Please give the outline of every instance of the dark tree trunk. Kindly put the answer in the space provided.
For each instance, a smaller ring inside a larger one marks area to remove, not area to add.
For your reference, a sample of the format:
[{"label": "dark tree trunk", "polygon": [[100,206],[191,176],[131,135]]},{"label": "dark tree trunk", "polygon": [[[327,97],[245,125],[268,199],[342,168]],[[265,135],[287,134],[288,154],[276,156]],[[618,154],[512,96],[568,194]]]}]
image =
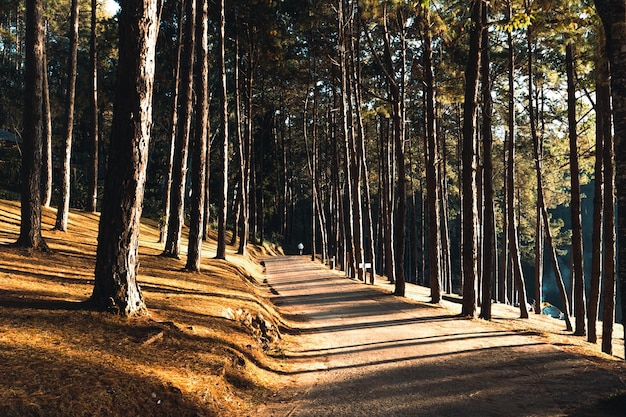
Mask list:
[{"label": "dark tree trunk", "polygon": [[582,336],[586,334],[585,318],[586,320],[585,281],[583,263],[583,253],[582,230],[580,185],[578,155],[576,119],[576,107],[574,72],[574,43],[569,43],[566,48],[566,53],[568,104],[568,115],[570,154],[571,202],[572,240],[572,249],[571,254],[573,267],[572,271],[573,279],[574,296],[575,335]]},{"label": "dark tree trunk", "polygon": [[218,229],[217,248],[216,259],[226,259],[226,233],[227,215],[228,193],[228,167],[229,155],[228,150],[229,146],[228,135],[228,101],[226,71],[225,52],[225,44],[226,40],[225,33],[225,9],[224,0],[220,0],[219,37],[219,50],[221,101],[222,109],[220,120],[221,120],[221,170],[220,193],[218,199]]},{"label": "dark tree trunk", "polygon": [[209,75],[208,56],[208,0],[195,0],[197,13],[196,18],[196,53],[195,92],[196,96],[195,113],[195,125],[193,141],[192,176],[192,189],[190,209],[190,220],[188,254],[186,268],[190,271],[200,271],[201,265],[204,216],[206,167],[208,124],[208,79]]},{"label": "dark tree trunk", "polygon": [[615,218],[615,173],[614,148],[611,113],[611,103],[610,72],[606,44],[602,45],[601,57],[596,69],[598,82],[596,97],[597,115],[596,122],[602,126],[603,148],[603,176],[604,180],[603,227],[603,253],[604,257],[602,267],[604,279],[602,299],[603,303],[602,318],[602,352],[609,354],[613,354],[613,334],[615,318],[616,290],[616,241]]},{"label": "dark tree trunk", "polygon": [[195,0],[185,0],[185,21],[183,32],[184,51],[181,63],[179,107],[180,113],[177,118],[176,134],[172,173],[172,181],[170,195],[170,202],[169,217],[167,221],[167,227],[166,240],[163,255],[176,258],[180,257],[180,245],[184,220],[184,212],[188,157],[191,126],[193,98],[193,77],[195,38],[195,17],[196,11]]},{"label": "dark tree trunk", "polygon": [[441,299],[441,254],[442,250],[441,243],[440,211],[439,166],[439,157],[436,131],[434,82],[430,28],[430,6],[426,5],[423,9],[424,15],[424,78],[426,101],[426,133],[427,151],[426,172],[427,194],[429,274],[430,296],[432,303],[439,303]]},{"label": "dark tree trunk", "polygon": [[[518,229],[517,218],[515,214],[515,184],[514,180],[515,176],[515,116],[514,93],[514,80],[515,56],[512,35],[509,31],[509,37],[508,41],[509,47],[509,116],[508,122],[509,128],[509,138],[507,153],[507,206],[508,210],[507,215],[509,250],[511,258],[511,265],[513,269],[513,276],[517,292],[521,318],[528,318],[528,313],[525,282],[522,269],[519,245]],[[508,11],[510,19],[510,2]]]},{"label": "dark tree trunk", "polygon": [[477,189],[477,166],[476,143],[478,88],[482,41],[482,17],[483,0],[473,0],[471,8],[471,24],[469,53],[465,76],[466,81],[465,94],[462,152],[462,182],[463,202],[462,206],[463,218],[462,226],[463,232],[463,290],[462,315],[471,317],[476,315],[476,290],[478,275],[478,212]]},{"label": "dark tree trunk", "polygon": [[127,0],[123,4],[119,18],[119,62],[111,137],[111,148],[105,184],[102,212],[99,227],[94,286],[92,300],[97,307],[116,312],[122,315],[133,315],[145,310],[144,300],[137,281],[139,235],[152,119],[152,99],[156,42],[158,31],[160,2],[145,0]]},{"label": "dark tree trunk", "polygon": [[[493,163],[492,150],[493,146],[492,125],[492,118],[493,106],[491,94],[492,86],[490,72],[490,53],[489,32],[485,29],[482,34],[482,47],[481,62],[483,110],[482,115],[482,128],[484,176],[483,188],[484,192],[484,222],[482,292],[480,317],[486,320],[491,320],[492,285],[496,270],[495,265],[496,254],[495,249],[495,221],[494,204]],[[482,13],[482,27],[486,29],[488,22],[488,15],[489,9],[488,5],[484,3]]]},{"label": "dark tree trunk", "polygon": [[98,115],[99,111],[98,102],[98,77],[97,54],[97,0],[91,0],[91,20],[90,43],[90,65],[91,87],[90,93],[91,141],[90,164],[88,170],[88,185],[86,207],[86,211],[94,213],[97,209],[98,179],[99,155],[99,124]]},{"label": "dark tree trunk", "polygon": [[610,102],[607,102],[609,91],[606,90],[608,86],[608,70],[604,45],[598,45],[596,51],[596,147],[594,177],[594,201],[592,243],[592,258],[590,288],[587,315],[588,329],[587,340],[592,343],[597,343],[597,323],[599,310],[602,275],[602,245],[603,241],[602,232],[603,228],[604,198],[604,140],[606,115],[610,110]]},{"label": "dark tree trunk", "polygon": [[49,84],[48,80],[46,44],[44,40],[43,57],[43,85],[42,89],[43,105],[43,145],[42,149],[43,153],[42,160],[42,187],[42,206],[49,207],[51,203],[53,183],[52,147],[52,121],[50,97]]},{"label": "dark tree trunk", "polygon": [[71,159],[75,105],[76,80],[77,70],[78,37],[79,19],[79,0],[72,0],[71,9],[69,40],[68,76],[67,83],[65,117],[65,142],[63,150],[63,158],[61,174],[61,180],[60,201],[58,205],[55,228],[56,230],[67,231],[68,219],[70,203],[71,177]]},{"label": "dark tree trunk", "polygon": [[43,121],[43,104],[44,50],[43,4],[41,0],[26,0],[26,33],[25,44],[26,54],[24,78],[25,86],[25,93],[23,114],[24,126],[22,147],[23,151],[21,174],[22,179],[20,235],[15,245],[38,250],[46,250],[47,246],[41,234],[41,176]]},{"label": "dark tree trunk", "polygon": [[[537,190],[541,189],[542,161],[543,157],[542,144],[537,133],[537,127],[535,113],[535,107],[533,99],[534,95],[534,76],[533,57],[532,27],[527,28],[528,78],[528,99],[529,119],[532,142],[537,154],[536,161],[538,164],[536,168],[536,178]],[[535,249],[535,297],[534,310],[535,314],[541,314],[542,310],[543,293],[542,289],[543,283],[544,253],[544,231],[542,219],[541,205],[538,197],[536,202]]]}]

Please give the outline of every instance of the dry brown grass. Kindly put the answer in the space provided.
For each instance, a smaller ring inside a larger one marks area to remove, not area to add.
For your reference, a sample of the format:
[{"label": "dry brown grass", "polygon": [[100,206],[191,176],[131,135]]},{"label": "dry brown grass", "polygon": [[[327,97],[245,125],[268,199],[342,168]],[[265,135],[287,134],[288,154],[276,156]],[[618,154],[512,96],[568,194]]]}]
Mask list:
[{"label": "dry brown grass", "polygon": [[[147,222],[142,226],[140,256],[140,282],[149,311],[148,316],[128,319],[87,309],[83,302],[90,296],[93,284],[98,215],[71,211],[68,233],[53,231],[55,210],[43,210],[43,235],[52,251],[47,253],[32,253],[7,246],[17,239],[19,228],[19,203],[0,200],[0,393],[0,416],[237,416],[254,415],[255,404],[268,393],[281,366],[273,357],[281,352],[277,329],[283,324],[260,284],[262,270],[253,257],[267,254],[268,248],[253,248],[252,258],[237,256],[231,247],[226,262],[212,259],[215,253],[214,242],[205,243],[202,273],[183,272],[184,261],[161,257],[156,225]],[[271,328],[269,332],[258,329],[261,318]]]}]

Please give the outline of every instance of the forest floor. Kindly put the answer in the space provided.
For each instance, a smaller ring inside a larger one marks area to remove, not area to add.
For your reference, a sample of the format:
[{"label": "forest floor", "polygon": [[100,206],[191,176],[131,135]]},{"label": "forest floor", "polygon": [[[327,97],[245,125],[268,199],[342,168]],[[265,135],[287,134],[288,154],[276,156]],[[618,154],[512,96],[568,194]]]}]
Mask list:
[{"label": "forest floor", "polygon": [[303,257],[275,257],[266,260],[267,280],[275,296],[273,300],[285,317],[297,322],[297,340],[284,346],[285,361],[291,366],[283,374],[283,387],[257,411],[263,417],[355,416],[478,417],[564,416],[577,417],[624,417],[626,412],[626,365],[623,360],[622,326],[617,326],[614,343],[620,358],[601,354],[599,348],[564,330],[564,322],[545,316],[532,315],[530,319],[519,319],[519,310],[499,304],[493,304],[494,321],[460,318],[460,299],[451,295],[440,305],[429,304],[429,289],[407,284],[407,298],[392,297],[393,285],[379,278],[376,288],[345,277]]},{"label": "forest floor", "polygon": [[56,209],[43,209],[43,236],[50,248],[49,252],[30,252],[9,246],[18,238],[20,218],[19,202],[0,201],[0,417],[25,416],[177,416],[253,416],[256,404],[267,395],[282,364],[276,358],[280,316],[265,295],[270,294],[262,285],[263,271],[257,259],[277,253],[270,247],[250,247],[251,256],[245,257],[235,255],[235,248],[229,247],[226,261],[216,260],[214,239],[204,245],[202,273],[183,272],[187,244],[184,240],[182,259],[163,258],[158,228],[149,221],[142,226],[141,235],[139,280],[148,310],[146,316],[128,319],[86,308],[85,302],[92,293],[99,216],[78,211],[70,212],[68,232],[53,231]]},{"label": "forest floor", "polygon": [[[9,246],[17,239],[20,219],[19,202],[0,201],[0,416],[275,416],[443,416],[447,415],[516,416],[623,416],[626,373],[622,360],[599,353],[599,348],[563,331],[563,322],[541,316],[519,321],[516,310],[494,304],[494,322],[456,319],[458,304],[452,296],[440,306],[429,306],[427,289],[409,285],[406,300],[390,296],[392,285],[381,279],[376,287],[363,285],[304,257],[275,257],[278,248],[250,246],[250,256],[241,257],[229,246],[227,261],[214,260],[214,239],[204,244],[202,273],[183,272],[184,259],[162,258],[158,227],[147,220],[141,230],[139,279],[148,309],[147,315],[128,319],[87,309],[85,302],[92,292],[99,215],[71,211],[68,232],[52,231],[56,209],[43,209],[43,235],[51,249],[48,253],[30,252]],[[623,356],[622,342],[616,340],[617,355]],[[536,404],[523,409],[521,402]],[[267,274],[259,262],[266,260]]]}]

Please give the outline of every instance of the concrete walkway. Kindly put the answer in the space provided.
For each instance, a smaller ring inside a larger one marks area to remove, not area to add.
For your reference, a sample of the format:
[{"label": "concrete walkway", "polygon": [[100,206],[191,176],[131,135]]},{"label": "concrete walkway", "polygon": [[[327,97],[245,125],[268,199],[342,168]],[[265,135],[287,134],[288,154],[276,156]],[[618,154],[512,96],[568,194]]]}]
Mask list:
[{"label": "concrete walkway", "polygon": [[287,346],[285,388],[259,409],[257,415],[265,417],[340,416],[435,416],[439,417],[534,416],[626,416],[626,371],[622,363],[573,353],[552,344],[538,333],[521,330],[513,330],[478,320],[459,319],[449,309],[392,296],[378,288],[346,278],[304,257],[276,257],[265,260],[267,280],[275,296],[273,301],[287,317],[297,323],[297,343]]}]

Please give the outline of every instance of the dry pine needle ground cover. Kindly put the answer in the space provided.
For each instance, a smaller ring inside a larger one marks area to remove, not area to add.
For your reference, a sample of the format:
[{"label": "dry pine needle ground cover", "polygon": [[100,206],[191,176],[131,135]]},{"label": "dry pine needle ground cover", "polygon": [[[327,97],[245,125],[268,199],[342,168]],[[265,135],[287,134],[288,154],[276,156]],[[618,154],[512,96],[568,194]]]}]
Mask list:
[{"label": "dry pine needle ground cover", "polygon": [[[140,263],[140,283],[149,312],[147,316],[128,319],[87,309],[83,303],[92,292],[98,220],[98,215],[79,212],[71,212],[68,232],[53,231],[55,210],[43,209],[43,235],[52,251],[45,253],[31,253],[7,246],[18,238],[20,218],[19,203],[0,200],[0,416],[253,416],[255,404],[272,389],[274,371],[280,371],[278,329],[282,325],[274,308],[263,296],[261,269],[254,260],[235,255],[231,248],[227,262],[213,259],[215,248],[211,242],[205,244],[202,273],[183,272],[185,253],[182,260],[160,257],[161,250],[155,225],[145,224],[141,232]],[[266,255],[269,248],[253,248],[253,256]]]}]

